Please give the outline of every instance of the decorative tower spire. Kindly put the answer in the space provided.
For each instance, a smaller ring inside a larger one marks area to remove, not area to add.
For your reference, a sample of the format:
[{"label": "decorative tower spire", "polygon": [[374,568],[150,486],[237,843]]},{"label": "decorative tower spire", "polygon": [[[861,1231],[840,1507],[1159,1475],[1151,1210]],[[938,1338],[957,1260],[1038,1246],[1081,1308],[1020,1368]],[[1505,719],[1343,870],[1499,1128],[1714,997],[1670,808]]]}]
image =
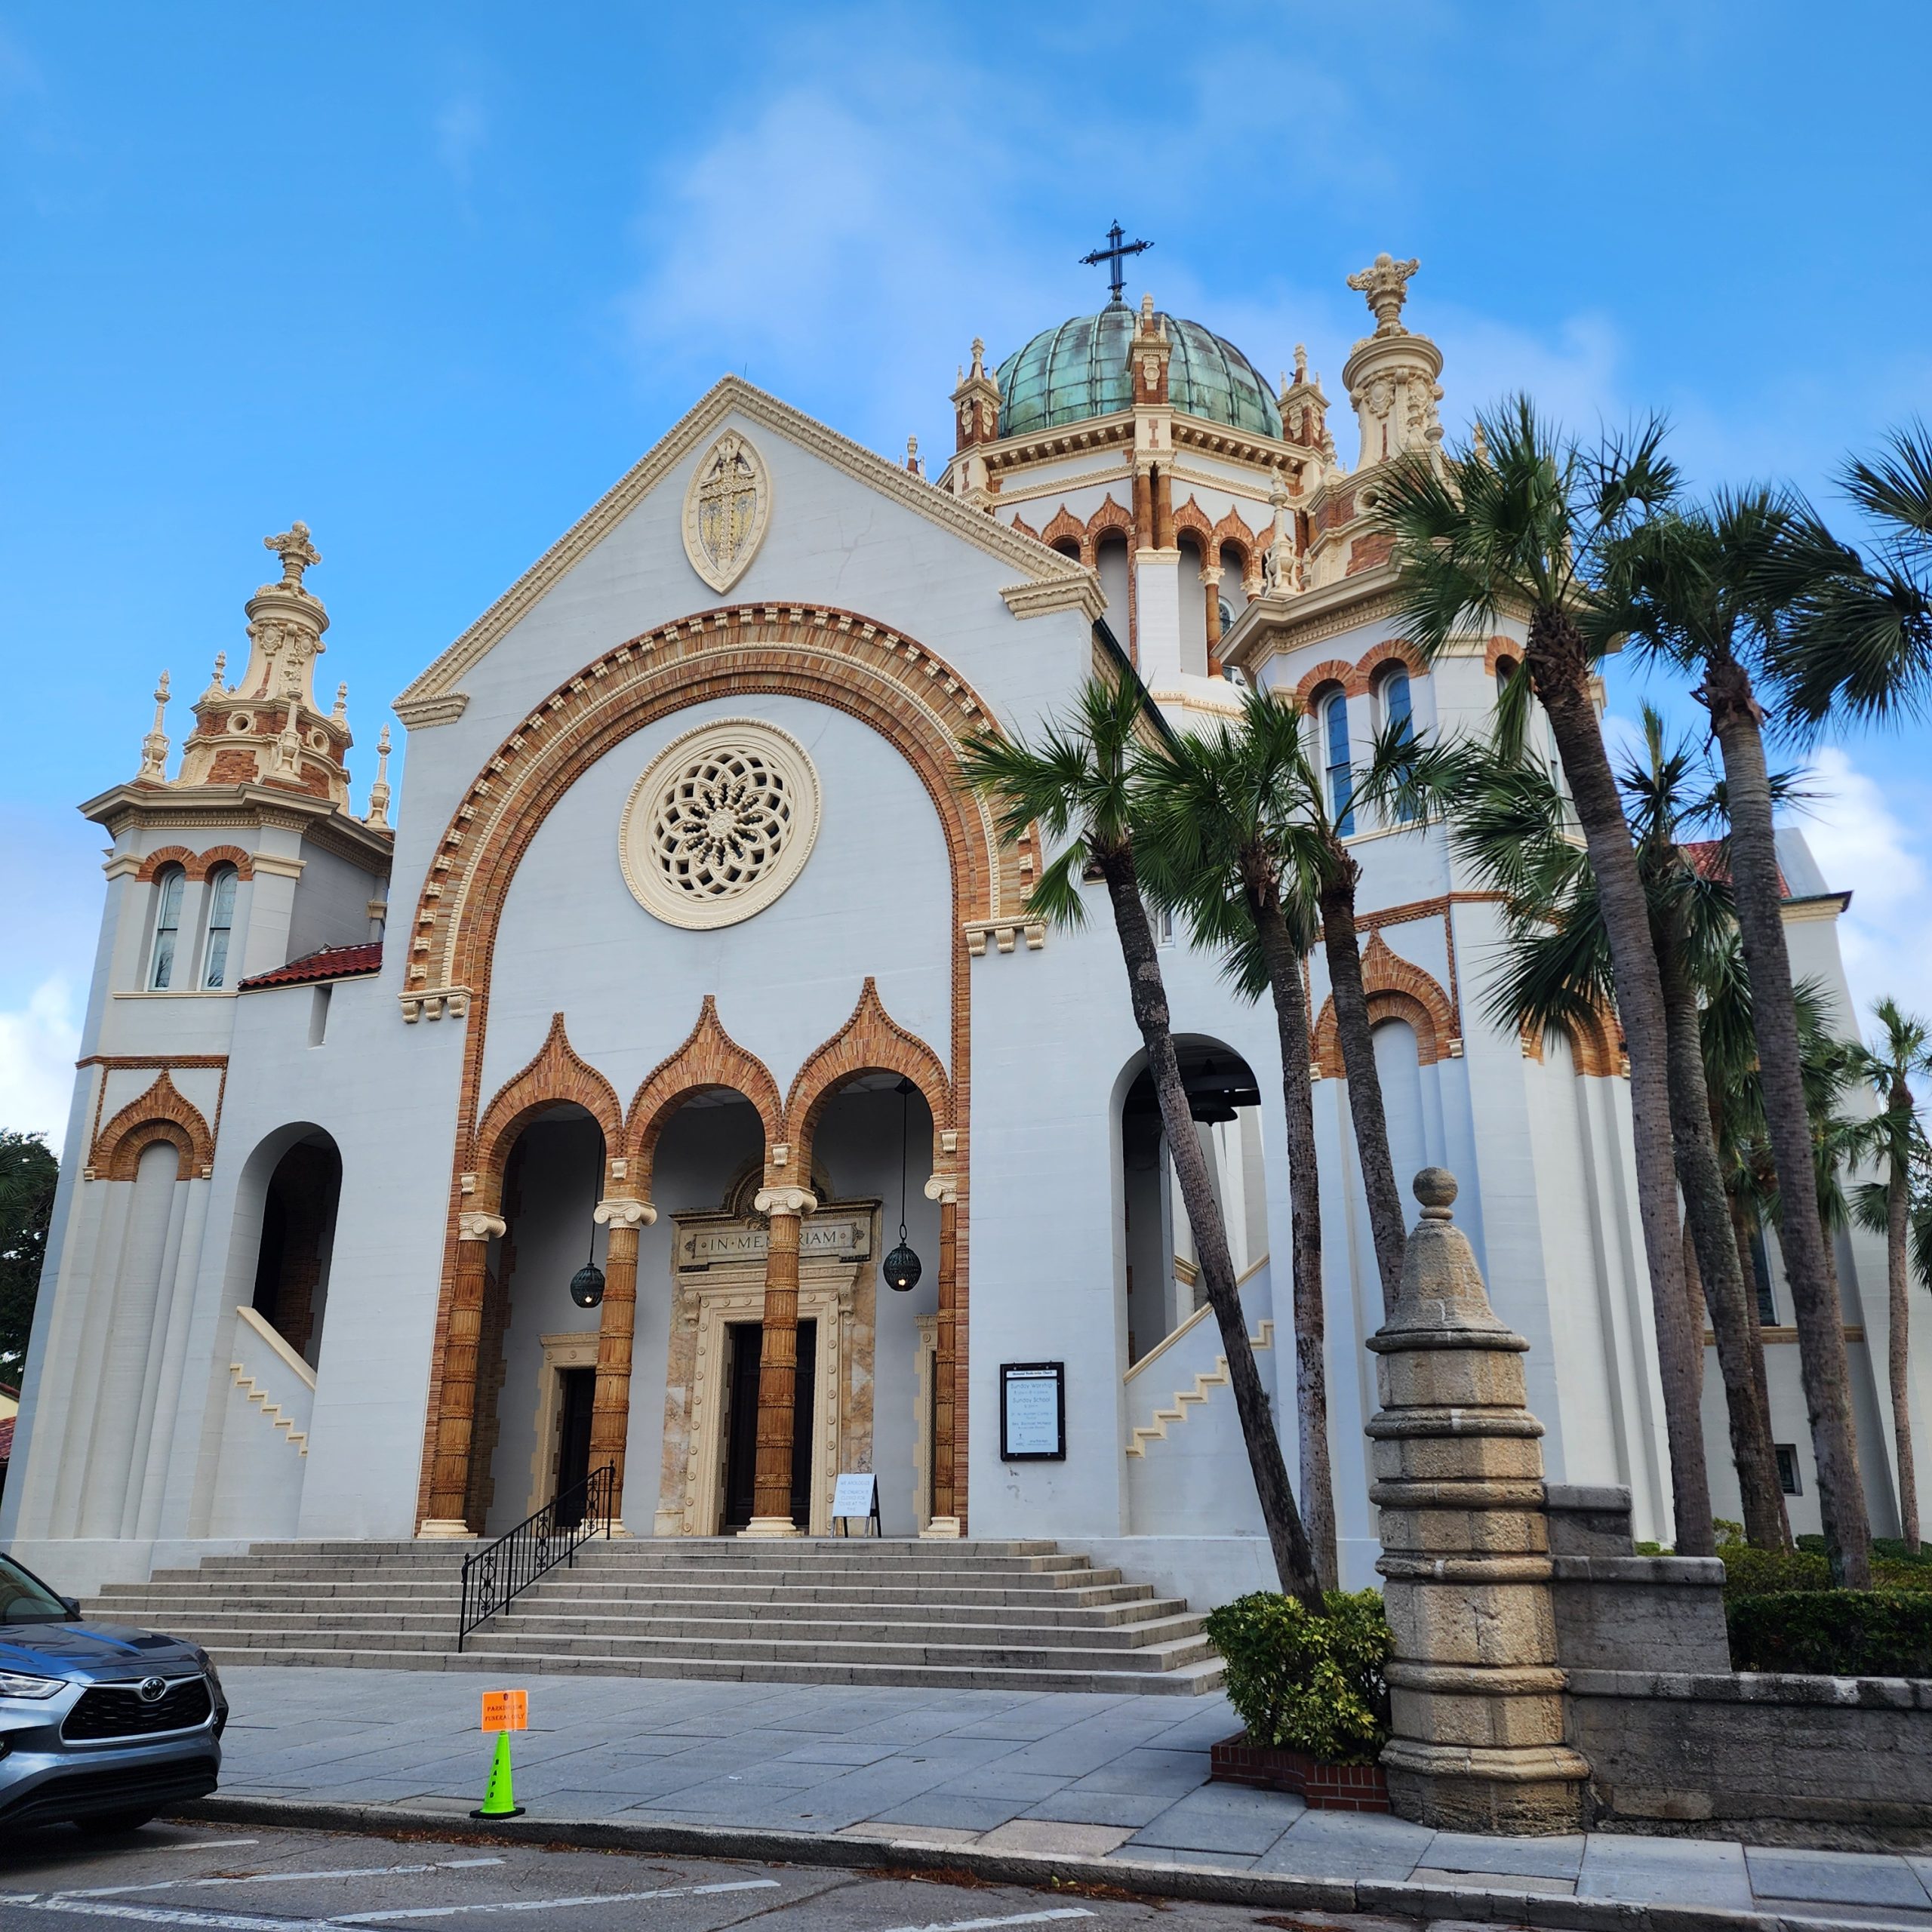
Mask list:
[{"label": "decorative tower spire", "polygon": [[1333,457],[1325,417],[1329,401],[1322,391],[1318,372],[1310,377],[1306,346],[1298,343],[1294,351],[1294,376],[1291,383],[1284,379],[1278,400],[1285,440]]},{"label": "decorative tower spire", "polygon": [[908,436],[906,445],[906,469],[911,473],[922,478],[925,474],[924,462],[919,454],[918,438],[914,435]]},{"label": "decorative tower spire", "polygon": [[166,783],[165,767],[171,743],[165,728],[165,715],[170,695],[169,674],[164,669],[154,694],[155,709],[152,728],[143,742],[143,757],[137,782],[156,785]]},{"label": "decorative tower spire", "polygon": [[331,715],[332,721],[340,724],[346,724],[348,686],[346,680],[339,682]]},{"label": "decorative tower spire", "polygon": [[288,531],[263,538],[263,547],[280,555],[283,568],[282,586],[302,590],[306,568],[318,564],[323,560],[310,541],[310,534],[306,524],[297,519]]},{"label": "decorative tower spire", "polygon": [[976,452],[979,446],[998,439],[1001,397],[996,377],[985,369],[983,340],[974,338],[971,368],[961,377],[951,398],[955,413],[956,452],[967,453],[964,460],[955,460],[949,472],[955,494],[974,506],[989,509],[992,495],[986,463]]},{"label": "decorative tower spire", "polygon": [[1443,392],[1436,382],[1443,363],[1440,349],[1428,337],[1408,331],[1400,319],[1408,281],[1420,268],[1417,259],[1398,263],[1385,251],[1368,267],[1348,278],[1348,286],[1363,294],[1377,321],[1374,334],[1357,343],[1344,369],[1343,379],[1361,429],[1358,468],[1412,451],[1432,455],[1442,434],[1437,407]]},{"label": "decorative tower spire", "polygon": [[220,701],[229,695],[224,678],[228,654],[224,651],[216,653],[209,686],[200,702]]},{"label": "decorative tower spire", "polygon": [[387,813],[391,798],[391,789],[387,776],[391,739],[386,724],[381,729],[377,743],[377,772],[369,792],[369,808],[365,823],[372,828],[382,829],[388,825]]}]

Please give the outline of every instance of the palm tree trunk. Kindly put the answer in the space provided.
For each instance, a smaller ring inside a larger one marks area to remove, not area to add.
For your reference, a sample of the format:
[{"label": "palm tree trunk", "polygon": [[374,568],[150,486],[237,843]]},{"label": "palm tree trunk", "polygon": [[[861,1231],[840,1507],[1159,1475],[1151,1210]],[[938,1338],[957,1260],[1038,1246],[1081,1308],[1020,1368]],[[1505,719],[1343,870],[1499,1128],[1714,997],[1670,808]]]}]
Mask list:
[{"label": "palm tree trunk", "polygon": [[1760,1548],[1783,1549],[1789,1534],[1767,1408],[1760,1406],[1753,1371],[1749,1307],[1727,1197],[1710,1129],[1711,1110],[1703,1057],[1697,993],[1682,955],[1678,919],[1666,911],[1653,922],[1666,1023],[1671,1121],[1678,1177],[1685,1202],[1685,1221],[1716,1344],[1747,1540]]},{"label": "palm tree trunk", "polygon": [[1860,1589],[1870,1587],[1869,1524],[1852,1416],[1842,1308],[1832,1281],[1820,1216],[1811,1125],[1802,1082],[1798,1020],[1782,913],[1770,788],[1757,708],[1747,673],[1734,661],[1707,664],[1703,693],[1721,750],[1730,823],[1734,898],[1748,977],[1766,1121],[1782,1205],[1779,1233],[1799,1337],[1801,1367],[1812,1435],[1827,1557],[1834,1582]]},{"label": "palm tree trunk", "polygon": [[1389,1151],[1386,1124],[1361,970],[1355,918],[1355,894],[1360,868],[1337,838],[1331,838],[1327,863],[1318,894],[1321,929],[1358,1156],[1380,1274],[1384,1314],[1392,1314],[1399,1295],[1407,1226]]},{"label": "palm tree trunk", "polygon": [[1598,890],[1628,1054],[1638,1203],[1651,1290],[1672,1479],[1675,1547],[1681,1555],[1710,1555],[1715,1549],[1707,1472],[1691,1355],[1694,1344],[1684,1291],[1671,1124],[1663,1003],[1645,893],[1620,795],[1603,742],[1592,691],[1587,652],[1574,624],[1559,611],[1540,608],[1532,618],[1525,657],[1534,691],[1547,714]]},{"label": "palm tree trunk", "polygon": [[[1908,1257],[1909,1209],[1909,1177],[1903,1161],[1894,1158],[1890,1166],[1887,1203],[1887,1261],[1889,1312],[1888,1371],[1895,1441],[1902,1535],[1909,1552],[1916,1555],[1920,1546],[1918,1506],[1909,1412]],[[1889,1103],[1895,1118],[1894,1146],[1908,1145],[1913,1098],[1903,1081],[1894,1083]]]},{"label": "palm tree trunk", "polygon": [[1149,1057],[1149,1069],[1210,1303],[1214,1309],[1247,1450],[1281,1583],[1313,1615],[1325,1614],[1325,1606],[1307,1537],[1289,1481],[1269,1404],[1254,1356],[1223,1224],[1185,1092],[1171,1030],[1170,1014],[1152,935],[1130,849],[1122,846],[1093,853],[1106,884],[1129,981],[1132,1008]]},{"label": "palm tree trunk", "polygon": [[[1775,1460],[1775,1430],[1771,1426],[1771,1412],[1757,1285],[1756,1264],[1752,1253],[1753,1222],[1743,1199],[1727,1190],[1735,1245],[1738,1251],[1741,1272],[1746,1283],[1746,1309],[1749,1323],[1749,1358],[1756,1400],[1773,1441]],[[1780,1517],[1783,1527],[1781,1547],[1788,1550],[1794,1547],[1780,1476],[1779,1480]]]},{"label": "palm tree trunk", "polygon": [[1301,956],[1288,931],[1278,895],[1271,884],[1247,889],[1247,903],[1266,963],[1276,1015],[1282,1067],[1285,1135],[1291,1211],[1292,1272],[1302,1503],[1318,1576],[1324,1589],[1338,1585],[1337,1531],[1328,1429],[1321,1226],[1307,1004]]},{"label": "palm tree trunk", "polygon": [[[1681,1252],[1687,1307],[1694,1339],[1701,1331],[1709,1312],[1700,1272],[1697,1264],[1691,1217],[1687,1209],[1683,1224]],[[1706,1380],[1703,1348],[1694,1349],[1694,1377],[1701,1406]]]}]

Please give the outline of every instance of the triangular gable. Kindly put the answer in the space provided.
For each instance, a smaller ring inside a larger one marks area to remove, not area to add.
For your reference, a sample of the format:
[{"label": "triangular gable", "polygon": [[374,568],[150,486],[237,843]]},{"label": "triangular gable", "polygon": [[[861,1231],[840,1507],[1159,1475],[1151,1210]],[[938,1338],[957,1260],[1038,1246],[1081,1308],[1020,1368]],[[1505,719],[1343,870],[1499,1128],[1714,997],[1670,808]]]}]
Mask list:
[{"label": "triangular gable", "polygon": [[611,532],[681,460],[711,437],[726,417],[735,413],[777,434],[1014,568],[1024,580],[1002,593],[1017,617],[1080,606],[1097,617],[1102,607],[1095,574],[1030,534],[1015,531],[734,375],[726,375],[660,441],[405,691],[393,707],[406,725],[446,723],[460,716],[468,700],[458,683],[565,574]]}]

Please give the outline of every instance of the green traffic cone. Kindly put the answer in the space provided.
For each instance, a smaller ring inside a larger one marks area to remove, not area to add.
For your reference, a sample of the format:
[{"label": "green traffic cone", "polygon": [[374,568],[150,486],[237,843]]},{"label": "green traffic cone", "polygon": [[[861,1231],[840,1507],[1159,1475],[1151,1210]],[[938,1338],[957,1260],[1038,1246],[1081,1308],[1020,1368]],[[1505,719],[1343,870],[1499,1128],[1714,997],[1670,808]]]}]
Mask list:
[{"label": "green traffic cone", "polygon": [[510,1745],[508,1732],[499,1732],[482,1807],[470,1813],[471,1817],[479,1820],[506,1820],[523,1815],[523,1808],[514,1804]]}]

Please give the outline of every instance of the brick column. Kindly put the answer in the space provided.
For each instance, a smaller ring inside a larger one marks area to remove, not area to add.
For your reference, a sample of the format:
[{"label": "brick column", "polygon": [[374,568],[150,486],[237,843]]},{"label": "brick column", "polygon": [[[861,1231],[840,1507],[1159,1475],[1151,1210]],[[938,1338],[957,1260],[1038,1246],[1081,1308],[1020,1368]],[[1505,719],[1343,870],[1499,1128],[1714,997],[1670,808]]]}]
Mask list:
[{"label": "brick column", "polygon": [[1162,465],[1153,472],[1153,530],[1155,546],[1165,552],[1177,548],[1174,516],[1171,479],[1168,468]]},{"label": "brick column", "polygon": [[1588,1762],[1564,1742],[1564,1674],[1558,1665],[1539,1422],[1526,1411],[1522,1358],[1529,1345],[1494,1315],[1469,1240],[1451,1220],[1457,1183],[1444,1169],[1425,1168],[1414,1180],[1423,1216],[1407,1240],[1397,1305],[1367,1346],[1377,1353],[1380,1408],[1367,1426],[1373,1444],[1371,1500],[1380,1506],[1386,1607],[1394,1644],[1386,1676],[1391,1693],[1393,1736],[1380,1756],[1394,1810],[1404,1818],[1452,1830],[1564,1834],[1581,1829]]},{"label": "brick column", "polygon": [[1221,675],[1219,652],[1221,635],[1219,592],[1223,574],[1220,565],[1204,563],[1200,573],[1204,600],[1205,645],[1210,676]]},{"label": "brick column", "polygon": [[1155,547],[1154,494],[1149,469],[1143,467],[1136,469],[1133,481],[1133,505],[1135,531],[1134,542],[1137,552]]},{"label": "brick column", "polygon": [[655,1222],[654,1206],[632,1198],[613,1197],[598,1202],[593,1211],[595,1221],[608,1226],[605,1297],[601,1303],[589,1461],[592,1472],[608,1463],[614,1469],[612,1535],[628,1535],[621,1519],[623,1514],[640,1227]]},{"label": "brick column", "polygon": [[763,1303],[753,1515],[743,1534],[749,1537],[789,1537],[799,1534],[790,1513],[795,1421],[799,1245],[801,1217],[817,1204],[809,1189],[782,1186],[764,1189],[755,1197],[754,1210],[768,1216],[770,1231]]},{"label": "brick column", "polygon": [[941,1172],[931,1176],[924,1191],[940,1206],[937,1291],[937,1298],[933,1395],[934,1411],[932,1515],[923,1536],[935,1539],[956,1539],[961,1534],[955,1472],[958,1316],[957,1272],[957,1184],[955,1177]]},{"label": "brick column", "polygon": [[466,1208],[459,1217],[457,1260],[443,1357],[441,1398],[427,1516],[417,1533],[422,1537],[466,1537],[475,1533],[464,1517],[477,1392],[478,1352],[489,1241],[506,1232],[506,1223],[498,1215],[486,1210]]}]

